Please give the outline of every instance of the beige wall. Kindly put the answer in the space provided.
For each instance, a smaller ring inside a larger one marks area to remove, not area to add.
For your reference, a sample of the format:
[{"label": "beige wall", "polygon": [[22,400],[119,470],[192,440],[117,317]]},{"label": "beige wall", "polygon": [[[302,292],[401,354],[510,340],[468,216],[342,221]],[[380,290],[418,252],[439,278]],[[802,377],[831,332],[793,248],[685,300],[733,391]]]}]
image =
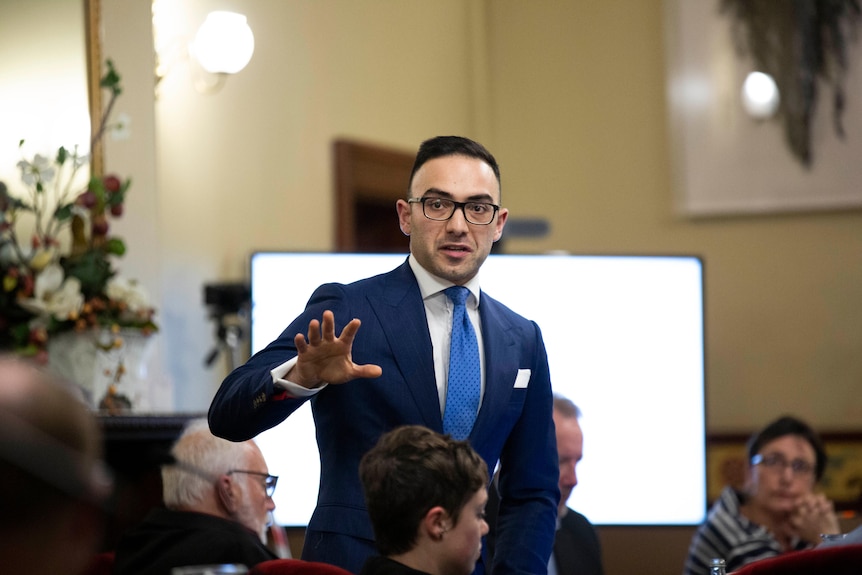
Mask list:
[{"label": "beige wall", "polygon": [[[174,1],[175,19],[193,31],[207,10],[228,6],[246,14],[257,38],[256,52],[248,68],[211,94],[196,93],[189,64],[181,61],[162,82],[155,106],[155,140],[140,145],[155,149],[155,182],[146,212],[159,232],[154,238],[141,231],[148,255],[158,254],[153,280],[162,296],[163,345],[172,350],[165,371],[174,387],[176,409],[205,409],[224,369],[204,370],[201,360],[212,344],[212,328],[202,304],[203,283],[244,278],[248,254],[255,249],[331,249],[333,233],[330,141],[345,135],[412,150],[424,137],[449,132],[481,138],[496,153],[504,171],[504,200],[514,215],[548,218],[553,232],[542,240],[511,239],[506,248],[514,253],[562,249],[577,253],[679,253],[701,255],[706,263],[706,328],[709,427],[714,431],[749,430],[783,411],[796,412],[822,429],[860,428],[862,403],[856,399],[862,376],[862,215],[859,211],[691,220],[674,213],[665,86],[662,4],[660,0],[480,1],[407,2],[391,0],[240,0],[220,2]],[[127,77],[150,78],[145,46],[120,59],[128,30],[106,30],[107,49]],[[147,0],[104,0],[106,12],[144,11]],[[151,169],[145,161],[135,179],[148,179]]]},{"label": "beige wall", "polygon": [[509,248],[528,251],[556,248],[581,253],[683,253],[703,256],[706,269],[706,330],[709,427],[713,430],[749,430],[784,411],[795,412],[821,428],[858,428],[862,422],[862,404],[857,397],[862,380],[862,212],[690,220],[673,213],[665,85],[662,3],[658,0],[636,2],[597,0],[527,2],[495,0],[489,18],[493,112],[497,152],[504,167],[507,205],[517,214],[547,215],[555,232],[543,242],[513,242]]}]

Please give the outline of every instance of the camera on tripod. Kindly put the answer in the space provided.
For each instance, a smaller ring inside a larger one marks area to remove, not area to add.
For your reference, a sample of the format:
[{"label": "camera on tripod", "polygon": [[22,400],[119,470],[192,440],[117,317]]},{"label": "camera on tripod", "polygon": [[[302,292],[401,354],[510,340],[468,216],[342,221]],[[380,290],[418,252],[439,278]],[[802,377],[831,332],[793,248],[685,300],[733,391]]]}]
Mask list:
[{"label": "camera on tripod", "polygon": [[248,285],[244,283],[212,283],[204,285],[204,302],[209,310],[209,315],[216,323],[216,345],[205,359],[205,365],[210,368],[222,350],[226,350],[228,354],[228,367],[230,371],[239,363],[238,356],[240,343],[244,337],[247,327],[251,293]]}]

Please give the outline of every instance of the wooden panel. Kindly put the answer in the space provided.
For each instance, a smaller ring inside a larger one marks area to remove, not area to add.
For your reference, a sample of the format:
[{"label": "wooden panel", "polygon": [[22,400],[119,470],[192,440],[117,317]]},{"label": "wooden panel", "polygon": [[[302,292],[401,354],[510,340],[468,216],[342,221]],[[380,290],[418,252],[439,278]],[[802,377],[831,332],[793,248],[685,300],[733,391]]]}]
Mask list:
[{"label": "wooden panel", "polygon": [[395,204],[397,199],[406,197],[414,157],[412,153],[363,142],[340,139],[334,142],[334,155],[336,206],[336,250],[346,252],[407,252],[408,244],[406,237],[399,231]]},{"label": "wooden panel", "polygon": [[111,505],[111,510],[101,550],[114,550],[124,531],[141,521],[150,510],[162,505],[162,489],[160,465],[187,423],[192,419],[205,416],[205,414],[176,414],[160,416],[99,416],[98,420],[103,434],[105,460],[114,474],[115,490]]}]

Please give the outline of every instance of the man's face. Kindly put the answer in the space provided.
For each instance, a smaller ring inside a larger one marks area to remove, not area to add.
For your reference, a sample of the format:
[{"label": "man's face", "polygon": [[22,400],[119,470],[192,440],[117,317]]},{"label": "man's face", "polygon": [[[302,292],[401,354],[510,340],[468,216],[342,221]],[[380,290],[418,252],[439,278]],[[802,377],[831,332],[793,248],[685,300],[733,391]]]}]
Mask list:
[{"label": "man's face", "polygon": [[[234,475],[241,489],[241,501],[237,510],[235,519],[249,529],[258,534],[262,541],[266,541],[266,531],[270,513],[275,507],[274,501],[266,493],[265,478],[261,475],[242,473]],[[262,454],[256,445],[251,444],[253,448],[250,452],[246,464],[245,470],[258,472],[267,475],[268,469]]]},{"label": "man's face", "polygon": [[[467,222],[461,209],[456,209],[450,220],[436,221],[425,218],[421,204],[397,200],[400,227],[403,233],[410,236],[410,250],[419,263],[432,274],[461,286],[474,277],[490,252],[493,243],[501,237],[508,211],[502,207],[489,225],[478,225]],[[491,167],[479,159],[457,155],[437,158],[427,161],[414,175],[410,192],[412,198],[435,197],[450,199],[459,202],[475,201],[500,205],[500,192],[497,180]]]},{"label": "man's face", "polygon": [[583,435],[576,417],[564,417],[555,410],[553,416],[556,429],[556,437],[560,471],[559,486],[561,496],[558,510],[558,514],[562,516],[567,501],[573,489],[577,484],[576,466],[582,457],[583,445]]}]

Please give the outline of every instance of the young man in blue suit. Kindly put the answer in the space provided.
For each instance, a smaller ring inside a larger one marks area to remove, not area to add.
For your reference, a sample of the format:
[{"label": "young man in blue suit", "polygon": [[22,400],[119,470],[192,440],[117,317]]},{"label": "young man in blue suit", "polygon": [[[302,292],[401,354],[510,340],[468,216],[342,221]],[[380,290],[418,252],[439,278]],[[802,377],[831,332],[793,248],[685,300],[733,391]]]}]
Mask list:
[{"label": "young man in blue suit", "polygon": [[491,470],[499,463],[501,503],[497,527],[497,552],[490,570],[480,559],[476,572],[545,574],[553,543],[559,491],[549,367],[539,326],[516,314],[480,290],[478,271],[502,233],[509,211],[501,207],[500,171],[495,159],[482,145],[465,138],[445,135],[422,143],[411,173],[407,198],[396,201],[400,228],[410,239],[410,257],[393,271],[347,285],[327,284],[316,289],[303,312],[276,340],[226,377],[210,406],[209,421],[213,433],[240,442],[280,423],[305,401],[311,400],[321,460],[321,482],[317,505],[307,529],[302,558],[332,563],[358,573],[367,557],[375,553],[373,535],[358,475],[359,461],[383,433],[401,425],[416,424],[444,433],[453,313],[459,311],[444,291],[454,285],[467,288],[466,313],[478,344],[477,399],[466,436]]}]

